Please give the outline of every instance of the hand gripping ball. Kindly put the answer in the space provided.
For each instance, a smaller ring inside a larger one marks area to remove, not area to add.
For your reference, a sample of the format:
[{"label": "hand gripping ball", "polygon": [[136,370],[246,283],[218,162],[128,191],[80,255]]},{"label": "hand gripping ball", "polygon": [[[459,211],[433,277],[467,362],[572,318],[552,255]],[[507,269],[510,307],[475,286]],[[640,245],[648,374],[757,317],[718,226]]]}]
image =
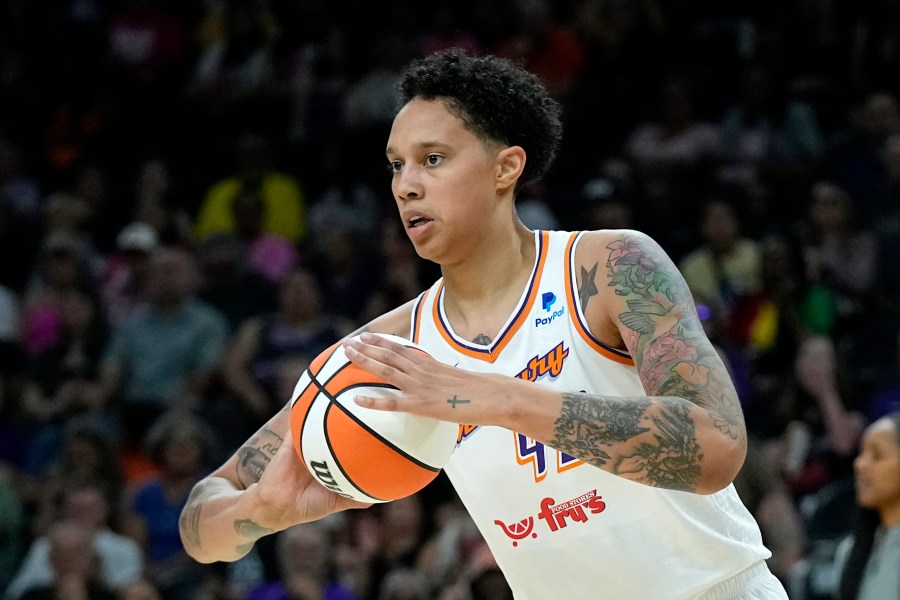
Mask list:
[{"label": "hand gripping ball", "polygon": [[[402,394],[398,389],[352,363],[345,355],[342,344],[338,342],[317,356],[301,376],[295,388],[290,417],[291,433],[296,452],[318,482],[340,495],[366,503],[382,503],[405,497],[422,489],[435,478],[449,459],[456,446],[459,424],[406,413],[380,411],[359,406],[353,400],[355,396],[385,397]],[[430,356],[413,342],[393,335],[380,334],[391,340]]]}]

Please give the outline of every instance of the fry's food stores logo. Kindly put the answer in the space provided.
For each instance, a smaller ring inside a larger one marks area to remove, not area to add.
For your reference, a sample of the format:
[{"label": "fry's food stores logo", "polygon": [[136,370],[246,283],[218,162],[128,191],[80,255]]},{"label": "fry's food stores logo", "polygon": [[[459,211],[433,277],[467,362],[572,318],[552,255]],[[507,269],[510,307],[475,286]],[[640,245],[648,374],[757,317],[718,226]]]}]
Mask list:
[{"label": "fry's food stores logo", "polygon": [[542,519],[551,533],[567,527],[571,523],[587,523],[590,514],[599,514],[605,510],[606,504],[595,489],[568,501],[557,504],[553,498],[545,497],[540,504],[540,510],[536,516],[530,516],[512,524],[507,524],[500,520],[493,521],[512,541],[514,547],[518,546],[519,542],[528,538],[538,538],[538,533],[534,528]]}]

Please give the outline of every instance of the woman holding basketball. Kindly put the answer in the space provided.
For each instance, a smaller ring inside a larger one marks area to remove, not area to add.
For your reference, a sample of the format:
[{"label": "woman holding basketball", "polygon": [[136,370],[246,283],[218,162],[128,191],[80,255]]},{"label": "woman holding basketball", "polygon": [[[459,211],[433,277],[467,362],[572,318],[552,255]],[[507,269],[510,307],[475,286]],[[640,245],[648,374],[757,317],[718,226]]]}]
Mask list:
[{"label": "woman holding basketball", "polygon": [[[403,75],[400,86],[403,104],[394,121],[387,146],[394,195],[404,226],[419,255],[441,265],[442,278],[411,302],[371,322],[366,330],[410,338],[437,359],[437,363],[380,336],[365,334],[344,344],[350,360],[405,392],[401,398],[357,398],[368,408],[409,412],[463,424],[459,444],[445,470],[495,556],[517,598],[787,598],[764,562],[768,555],[757,525],[730,485],[746,452],[746,434],[740,405],[730,378],[700,325],[689,290],[671,260],[653,240],[636,231],[530,232],[516,216],[515,195],[524,183],[540,178],[552,163],[561,133],[558,106],[534,76],[508,61],[447,51],[418,60]],[[208,479],[198,485],[182,517],[182,535],[190,553],[202,561],[238,559],[261,535],[341,509],[364,506],[331,494],[310,479],[289,444],[280,443],[288,433],[286,408]]]}]

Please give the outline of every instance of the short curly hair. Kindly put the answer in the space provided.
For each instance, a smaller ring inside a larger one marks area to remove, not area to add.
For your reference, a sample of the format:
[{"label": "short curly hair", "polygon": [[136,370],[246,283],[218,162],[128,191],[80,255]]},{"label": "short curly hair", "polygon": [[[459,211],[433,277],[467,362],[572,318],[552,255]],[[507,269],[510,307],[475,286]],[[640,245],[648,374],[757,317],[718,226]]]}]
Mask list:
[{"label": "short curly hair", "polygon": [[561,105],[552,98],[539,78],[512,60],[490,55],[470,55],[457,47],[434,53],[412,62],[403,72],[397,85],[401,107],[415,98],[429,100],[442,99],[470,130],[483,140],[523,147],[528,158],[519,185],[539,179],[545,175],[555,158],[562,134]]}]

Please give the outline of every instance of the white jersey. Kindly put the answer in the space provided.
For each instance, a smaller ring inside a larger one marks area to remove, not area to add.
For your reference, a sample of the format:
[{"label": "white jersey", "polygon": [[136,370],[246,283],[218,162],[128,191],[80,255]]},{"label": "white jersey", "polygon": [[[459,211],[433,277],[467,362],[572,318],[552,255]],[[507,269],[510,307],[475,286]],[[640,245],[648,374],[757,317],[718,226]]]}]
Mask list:
[{"label": "white jersey", "polygon": [[[762,543],[759,527],[731,485],[716,494],[702,495],[652,488],[606,472],[508,429],[490,426],[461,426],[458,445],[445,471],[486,540],[518,600],[545,600],[551,598],[689,600],[771,556]],[[573,252],[581,233],[535,231],[537,256],[532,275],[513,314],[490,346],[480,346],[455,335],[444,312],[442,279],[420,295],[413,311],[411,337],[438,360],[470,371],[500,373],[533,381],[562,390],[613,396],[646,396],[630,355],[603,345],[588,332],[578,303]]]}]

